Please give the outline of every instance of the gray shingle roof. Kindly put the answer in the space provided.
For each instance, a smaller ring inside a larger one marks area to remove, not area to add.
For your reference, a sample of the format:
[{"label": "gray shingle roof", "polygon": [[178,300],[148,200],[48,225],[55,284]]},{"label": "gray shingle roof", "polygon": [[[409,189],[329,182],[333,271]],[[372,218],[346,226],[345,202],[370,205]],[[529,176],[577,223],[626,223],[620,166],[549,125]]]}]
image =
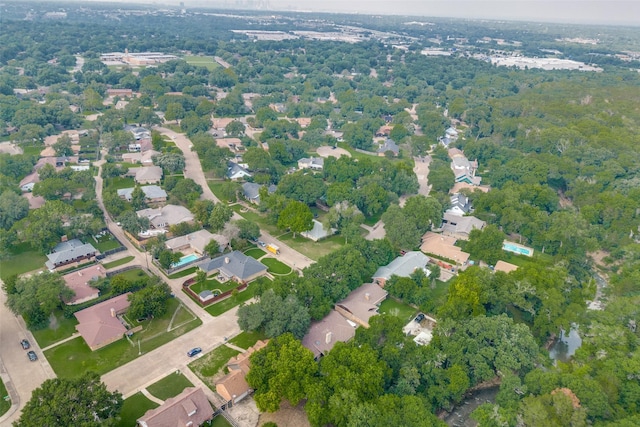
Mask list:
[{"label": "gray shingle roof", "polygon": [[47,255],[48,260],[45,264],[50,270],[58,266],[82,258],[93,255],[98,251],[90,244],[85,244],[76,238],[71,240],[58,244],[51,253]]},{"label": "gray shingle roof", "polygon": [[226,276],[236,278],[240,280],[245,280],[259,273],[267,270],[268,268],[253,258],[245,255],[239,251],[234,251],[212,259],[208,259],[196,264],[203,270],[207,272],[218,270]]},{"label": "gray shingle roof", "polygon": [[398,257],[386,266],[380,267],[373,276],[373,278],[382,278],[388,280],[393,275],[401,277],[408,277],[416,270],[425,268],[429,261],[429,257],[418,251],[411,251],[402,256]]},{"label": "gray shingle roof", "polygon": [[[150,185],[146,186],[142,186],[140,187],[145,195],[145,198],[148,199],[167,198],[167,193],[160,187],[156,185]],[[117,189],[117,193],[119,197],[124,197],[127,201],[131,201],[134,188]]]}]

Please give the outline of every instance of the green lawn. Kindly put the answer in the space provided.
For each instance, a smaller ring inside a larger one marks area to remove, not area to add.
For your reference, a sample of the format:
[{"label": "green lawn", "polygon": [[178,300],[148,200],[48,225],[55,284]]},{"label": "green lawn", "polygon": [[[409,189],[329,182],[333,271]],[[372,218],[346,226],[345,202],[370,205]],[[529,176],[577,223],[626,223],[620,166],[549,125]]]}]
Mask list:
[{"label": "green lawn", "polygon": [[0,260],[0,278],[4,279],[13,275],[18,275],[38,269],[44,268],[44,264],[47,259],[44,255],[32,249],[28,242],[18,244],[12,247],[10,251],[9,256]]},{"label": "green lawn", "polygon": [[112,277],[122,277],[126,279],[126,280],[133,281],[139,280],[140,278],[144,278],[148,277],[147,273],[143,270],[139,268],[135,268],[137,269],[132,269],[118,274]]},{"label": "green lawn", "polygon": [[180,373],[173,373],[150,386],[146,388],[152,395],[162,400],[166,400],[179,394],[187,387],[193,387],[193,385],[185,376]]},{"label": "green lawn", "polygon": [[101,253],[109,250],[118,248],[122,245],[109,233],[107,234],[97,239],[93,238],[94,242],[92,243],[96,249],[98,249]]},{"label": "green lawn", "polygon": [[117,190],[120,189],[135,187],[135,183],[133,177],[116,177],[112,178],[108,178],[104,180],[104,188],[108,188]]},{"label": "green lawn", "polygon": [[75,317],[67,318],[64,316],[61,310],[56,310],[53,314],[54,320],[53,318],[48,328],[40,330],[32,331],[35,338],[41,348],[44,348],[52,344],[68,337],[75,333],[76,331],[75,327],[78,323]]},{"label": "green lawn", "polygon": [[236,288],[240,285],[236,282],[231,280],[226,281],[225,283],[221,283],[214,279],[208,279],[203,282],[198,282],[190,286],[190,289],[198,294],[205,290],[209,290],[213,291],[218,290],[222,293]]},{"label": "green lawn", "polygon": [[110,269],[118,266],[123,265],[131,261],[136,257],[133,256],[129,256],[107,263],[103,264],[103,265],[105,269]]},{"label": "green lawn", "polygon": [[188,55],[183,58],[189,65],[205,67],[210,71],[220,66],[215,60],[212,56],[190,56]]},{"label": "green lawn", "polygon": [[188,365],[191,370],[206,384],[213,390],[215,390],[215,385],[213,378],[226,364],[230,358],[239,354],[240,352],[224,345],[223,344],[209,353],[193,362]]},{"label": "green lawn", "polygon": [[274,258],[265,258],[260,262],[268,267],[268,271],[275,274],[284,275],[290,274],[292,270],[290,267]]},{"label": "green lawn", "polygon": [[311,259],[316,260],[335,251],[344,246],[344,240],[343,236],[335,235],[316,242],[301,236],[298,234],[294,239],[292,233],[288,233],[274,236],[280,240],[299,252]]},{"label": "green lawn", "polygon": [[117,427],[135,427],[137,424],[137,419],[144,415],[145,411],[158,407],[159,405],[149,399],[140,392],[135,394],[124,400],[123,406],[120,415],[120,420],[114,425]]},{"label": "green lawn", "polygon": [[138,357],[138,341],[140,341],[140,348],[143,354],[151,351],[168,342],[201,325],[202,321],[194,316],[194,320],[183,325],[167,333],[170,321],[175,311],[180,307],[180,311],[188,309],[181,306],[178,299],[170,298],[167,311],[163,316],[138,323],[136,319],[128,319],[133,326],[143,325],[143,330],[134,334],[131,338],[131,342],[124,338],[107,346],[92,352],[83,339],[79,337],[46,351],[45,355],[56,373],[59,377],[70,378],[77,377],[91,369],[101,375]]},{"label": "green lawn", "polygon": [[[0,378],[0,417],[4,414],[10,409],[11,405],[11,401],[8,397],[8,392],[4,384]],[[7,399],[4,398],[7,397]]]},{"label": "green lawn", "polygon": [[235,337],[229,340],[229,343],[233,344],[244,349],[247,349],[255,344],[259,340],[265,340],[267,337],[261,332],[245,332],[247,331],[241,333]]},{"label": "green lawn", "polygon": [[194,266],[187,268],[186,269],[175,273],[168,276],[170,280],[171,279],[176,279],[184,277],[194,273],[197,271],[198,267]]},{"label": "green lawn", "polygon": [[398,301],[390,297],[389,297],[384,301],[382,302],[378,311],[380,314],[385,313],[393,315],[403,320],[408,321],[416,314],[418,310],[408,305]]},{"label": "green lawn", "polygon": [[217,415],[213,420],[210,425],[210,427],[232,427],[230,423],[221,415]]},{"label": "green lawn", "polygon": [[248,256],[252,257],[255,259],[259,259],[267,253],[258,248],[253,248],[245,251],[244,254]]},{"label": "green lawn", "polygon": [[[257,288],[255,281],[243,291],[238,293],[235,297],[231,296],[221,301],[216,303],[209,306],[205,309],[207,312],[213,316],[218,316],[238,305],[249,300],[256,295],[255,294]],[[257,280],[266,280],[270,282],[270,280],[264,277]]]}]

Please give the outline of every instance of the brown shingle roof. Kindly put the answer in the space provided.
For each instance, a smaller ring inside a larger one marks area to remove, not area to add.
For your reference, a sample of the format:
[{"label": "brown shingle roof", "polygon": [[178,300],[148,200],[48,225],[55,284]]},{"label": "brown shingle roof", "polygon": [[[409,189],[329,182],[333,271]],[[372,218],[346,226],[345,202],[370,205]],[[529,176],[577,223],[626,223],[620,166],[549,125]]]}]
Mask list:
[{"label": "brown shingle roof", "polygon": [[128,297],[132,293],[126,293],[80,311],[74,314],[79,323],[76,328],[91,349],[94,350],[104,345],[112,342],[122,337],[127,330],[117,317],[113,316],[113,313],[119,314],[125,311],[130,305]]},{"label": "brown shingle roof", "polygon": [[214,411],[206,396],[201,388],[189,387],[177,396],[166,400],[163,405],[151,410],[147,411],[142,417],[137,420],[139,425],[145,427],[165,427],[200,426],[206,421],[211,419]]}]

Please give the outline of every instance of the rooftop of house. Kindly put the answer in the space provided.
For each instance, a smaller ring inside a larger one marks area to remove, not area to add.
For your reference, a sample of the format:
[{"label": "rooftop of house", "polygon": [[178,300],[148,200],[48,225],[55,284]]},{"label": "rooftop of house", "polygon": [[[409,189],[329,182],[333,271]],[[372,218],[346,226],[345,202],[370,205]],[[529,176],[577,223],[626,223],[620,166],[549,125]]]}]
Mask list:
[{"label": "rooftop of house", "polygon": [[385,153],[388,151],[393,152],[396,156],[399,152],[399,148],[395,141],[389,138],[388,138],[383,142],[385,143],[381,144],[377,151],[379,153]]},{"label": "rooftop of house", "polygon": [[215,270],[219,270],[223,274],[228,277],[233,277],[242,280],[246,280],[262,272],[266,272],[267,267],[252,257],[244,255],[241,251],[235,251],[225,254],[213,259],[207,259],[197,264],[203,271],[210,272]]},{"label": "rooftop of house", "polygon": [[200,426],[213,417],[214,411],[202,388],[188,387],[183,390],[180,394],[172,398],[167,399],[162,405],[154,409],[149,410],[141,417],[137,420],[140,426],[145,427],[173,427]]},{"label": "rooftop of house", "polygon": [[111,342],[114,338],[122,337],[126,331],[125,327],[115,315],[123,313],[129,306],[128,296],[132,293],[126,293],[110,299],[75,313],[74,314],[79,323],[76,328],[91,349],[105,343]]},{"label": "rooftop of house", "polygon": [[336,342],[347,342],[355,336],[356,324],[346,319],[335,310],[331,310],[329,314],[319,321],[313,322],[308,332],[304,337],[302,341],[303,346],[311,350],[316,358],[322,355],[326,355],[334,346]]},{"label": "rooftop of house", "polygon": [[250,172],[245,168],[234,162],[229,161],[228,164],[227,177],[230,178],[236,178],[248,176],[252,176]]},{"label": "rooftop of house", "polygon": [[200,253],[205,253],[205,248],[211,240],[215,240],[222,247],[226,247],[229,243],[229,239],[225,236],[211,233],[207,230],[203,229],[192,233],[174,238],[166,241],[165,244],[168,249],[172,250],[176,250],[185,246],[188,245]]},{"label": "rooftop of house", "polygon": [[147,217],[155,228],[163,228],[167,226],[175,225],[184,222],[193,221],[194,218],[192,213],[186,208],[182,206],[169,204],[161,208],[148,208],[137,211],[136,214],[140,217]]},{"label": "rooftop of house", "polygon": [[[167,195],[166,191],[159,186],[155,185],[149,185],[145,186],[140,187],[144,194],[146,199],[166,199]],[[131,186],[131,188],[118,189],[117,192],[118,196],[124,198],[128,201],[132,201],[132,195],[135,188]]]},{"label": "rooftop of house", "polygon": [[64,274],[63,278],[67,286],[75,292],[75,296],[68,302],[71,304],[96,295],[99,291],[96,289],[89,286],[89,282],[97,280],[106,277],[106,272],[103,266],[99,264],[95,264],[91,266],[65,275]]},{"label": "rooftop of house", "polygon": [[336,306],[341,308],[350,313],[355,317],[368,324],[369,319],[378,313],[378,305],[387,298],[388,292],[376,284],[368,283],[359,287],[353,291],[343,300],[337,303]]},{"label": "rooftop of house", "polygon": [[473,229],[478,229],[482,230],[487,223],[473,216],[461,216],[453,214],[449,212],[444,212],[443,219],[444,224],[442,228],[444,233],[460,234],[464,234],[468,235]]},{"label": "rooftop of house", "polygon": [[498,260],[494,267],[494,271],[501,271],[508,274],[509,273],[518,269],[518,266],[501,260]]},{"label": "rooftop of house", "polygon": [[323,168],[324,164],[324,158],[318,157],[311,157],[309,158],[302,158],[298,160],[298,166],[301,168]]},{"label": "rooftop of house", "polygon": [[144,152],[139,152],[123,153],[122,156],[123,161],[134,163],[149,164],[153,163],[152,157],[160,154],[160,152],[153,150],[149,150]]},{"label": "rooftop of house", "polygon": [[51,269],[56,266],[62,264],[84,257],[95,254],[98,251],[90,244],[86,244],[77,239],[73,239],[68,241],[59,243],[50,254],[47,255],[48,260],[45,264]]},{"label": "rooftop of house", "polygon": [[380,278],[387,280],[394,275],[401,277],[408,277],[415,271],[419,269],[425,269],[429,261],[429,257],[418,251],[409,251],[404,255],[398,257],[386,266],[383,266],[378,269],[372,277],[376,279]]},{"label": "rooftop of house", "polygon": [[145,167],[131,168],[128,171],[126,175],[133,176],[136,182],[151,182],[160,181],[163,175],[162,167],[156,166],[143,166]]},{"label": "rooftop of house", "polygon": [[460,247],[454,246],[457,240],[455,237],[447,236],[429,231],[422,236],[422,240],[421,251],[443,258],[448,259],[460,265],[466,264],[470,255],[462,251]]},{"label": "rooftop of house", "polygon": [[334,234],[337,230],[333,228],[327,230],[323,224],[319,221],[313,218],[313,229],[306,231],[300,233],[301,235],[314,241],[317,241],[326,237]]}]

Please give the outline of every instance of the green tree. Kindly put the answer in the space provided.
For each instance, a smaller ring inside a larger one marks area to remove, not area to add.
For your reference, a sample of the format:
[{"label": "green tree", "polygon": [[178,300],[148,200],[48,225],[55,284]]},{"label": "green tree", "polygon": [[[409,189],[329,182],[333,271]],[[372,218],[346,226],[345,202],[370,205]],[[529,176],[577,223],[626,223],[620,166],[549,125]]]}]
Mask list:
[{"label": "green tree", "polygon": [[262,411],[274,412],[279,409],[282,399],[288,400],[295,407],[306,395],[307,387],[319,369],[311,351],[306,348],[290,334],[284,334],[271,340],[265,348],[252,354],[250,358],[251,368],[246,377],[247,382],[255,391],[254,397],[258,408]]},{"label": "green tree", "polygon": [[133,319],[141,318],[158,317],[163,315],[167,309],[167,302],[171,295],[171,290],[167,284],[159,280],[158,283],[148,285],[141,290],[132,294],[128,298],[130,305],[127,314]]},{"label": "green tree", "polygon": [[226,223],[231,219],[233,215],[233,211],[228,205],[221,203],[217,203],[213,208],[208,221],[208,224],[212,231],[217,232],[223,229]]},{"label": "green tree", "polygon": [[29,211],[29,203],[27,199],[18,195],[14,192],[6,189],[0,196],[0,228],[7,230],[11,228],[14,223],[27,216]]},{"label": "green tree", "polygon": [[65,134],[59,138],[55,144],[54,142],[53,147],[57,156],[69,156],[73,155],[73,151],[71,147],[72,143],[70,137],[66,134]]},{"label": "green tree", "polygon": [[153,157],[153,161],[155,165],[162,167],[166,174],[174,174],[182,172],[185,168],[185,160],[184,156],[180,153],[165,153]]},{"label": "green tree", "polygon": [[238,323],[241,328],[246,331],[263,330],[268,337],[276,337],[284,333],[288,332],[292,333],[295,338],[300,339],[304,336],[308,329],[310,322],[309,312],[294,295],[289,295],[285,298],[281,298],[273,290],[269,290],[262,294],[258,302],[241,306],[238,312]]},{"label": "green tree", "polygon": [[140,210],[146,207],[146,197],[144,192],[140,186],[136,186],[133,191],[131,195],[131,204],[134,210]]},{"label": "green tree", "polygon": [[502,247],[505,236],[503,232],[498,229],[495,225],[490,224],[483,229],[473,229],[469,235],[469,241],[465,249],[475,258],[482,260],[491,265],[494,265],[503,255]]},{"label": "green tree", "polygon": [[117,392],[109,392],[96,373],[90,372],[78,378],[69,379],[63,378],[48,379],[40,387],[33,391],[31,398],[26,404],[18,421],[13,424],[17,427],[25,427],[48,426],[55,427],[78,426],[116,426],[123,403],[123,399],[121,394]]},{"label": "green tree", "polygon": [[150,228],[150,222],[148,218],[144,217],[140,217],[133,211],[127,211],[117,218],[121,224],[122,228],[130,234],[135,235]]},{"label": "green tree", "polygon": [[239,237],[244,239],[253,240],[257,240],[260,236],[260,229],[258,225],[254,222],[244,219],[242,219],[235,222],[239,230]]},{"label": "green tree", "polygon": [[234,120],[228,124],[225,129],[225,130],[228,135],[229,136],[234,137],[238,137],[243,135],[245,131],[245,127],[243,123],[237,120]]},{"label": "green tree", "polygon": [[310,230],[313,228],[313,215],[309,207],[305,203],[293,200],[289,202],[281,212],[278,218],[278,228],[283,229],[289,229],[292,231],[294,239],[296,234],[297,233]]},{"label": "green tree", "polygon": [[75,293],[67,287],[60,274],[45,272],[41,274],[35,275],[28,278],[21,278],[16,281],[15,288],[13,293],[8,294],[6,304],[13,313],[17,315],[22,315],[27,325],[31,329],[39,329],[48,326],[49,316],[55,309],[63,306],[63,302],[71,300]]}]

